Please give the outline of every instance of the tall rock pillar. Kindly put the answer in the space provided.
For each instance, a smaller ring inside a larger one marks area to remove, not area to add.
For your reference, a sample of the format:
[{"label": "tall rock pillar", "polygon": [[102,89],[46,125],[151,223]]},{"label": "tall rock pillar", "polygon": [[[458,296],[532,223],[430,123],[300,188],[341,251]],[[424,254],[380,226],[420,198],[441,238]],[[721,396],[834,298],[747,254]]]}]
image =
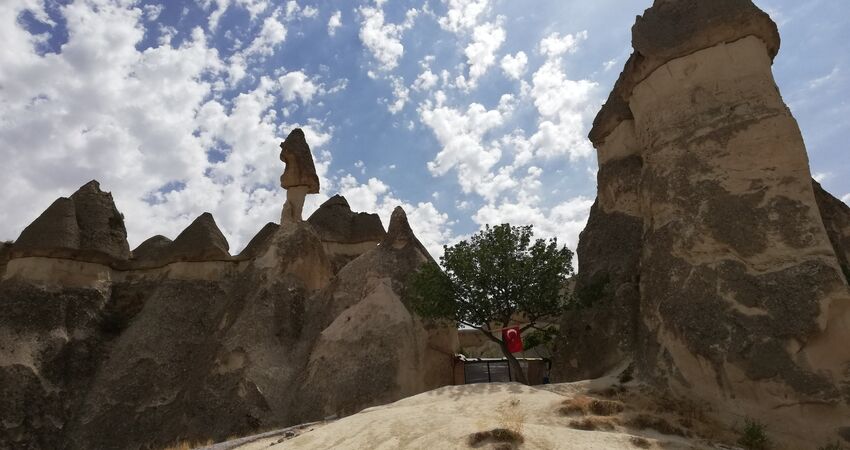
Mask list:
[{"label": "tall rock pillar", "polygon": [[307,194],[314,194],[319,193],[319,181],[315,168],[311,152],[302,129],[296,128],[289,135],[284,142],[280,144],[281,150],[280,159],[286,164],[284,172],[281,177],[281,185],[287,192],[287,198],[283,208],[281,223],[301,222],[303,205]]},{"label": "tall rock pillar", "polygon": [[801,131],[780,95],[770,68],[780,46],[776,25],[749,0],[656,0],[632,28],[634,50],[589,135],[598,151],[600,165],[598,198],[579,246],[578,310],[565,315],[556,380],[599,374],[631,360],[639,377],[682,394],[711,403],[731,422],[746,416],[758,418],[793,442],[816,430],[825,442],[844,433],[850,397],[850,291],[841,266],[842,210],[825,219],[818,205]]}]

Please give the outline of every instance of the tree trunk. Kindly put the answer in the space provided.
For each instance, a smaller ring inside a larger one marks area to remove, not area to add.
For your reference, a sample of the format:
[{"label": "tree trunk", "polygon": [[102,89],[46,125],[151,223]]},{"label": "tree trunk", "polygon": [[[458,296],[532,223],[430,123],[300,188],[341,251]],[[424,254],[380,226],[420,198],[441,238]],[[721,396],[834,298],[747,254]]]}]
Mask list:
[{"label": "tree trunk", "polygon": [[499,343],[500,347],[508,362],[510,367],[511,373],[515,375],[516,380],[521,383],[527,385],[529,384],[525,374],[519,362],[508,349],[507,345],[502,341],[500,339]]}]

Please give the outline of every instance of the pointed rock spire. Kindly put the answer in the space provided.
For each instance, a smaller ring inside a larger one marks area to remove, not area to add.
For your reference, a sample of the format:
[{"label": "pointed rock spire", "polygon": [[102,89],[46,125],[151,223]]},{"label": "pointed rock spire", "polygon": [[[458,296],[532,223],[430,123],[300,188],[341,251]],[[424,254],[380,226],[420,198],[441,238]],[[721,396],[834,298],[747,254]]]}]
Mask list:
[{"label": "pointed rock spire", "polygon": [[241,259],[250,259],[261,255],[266,248],[270,245],[272,238],[279,228],[278,224],[270,222],[265,225],[250,241],[240,254],[237,256]]},{"label": "pointed rock spire", "polygon": [[307,220],[323,241],[350,244],[373,241],[378,243],[385,238],[386,234],[378,214],[356,213],[352,211],[346,199],[340,195],[335,195],[322,204]]},{"label": "pointed rock spire", "polygon": [[170,247],[174,241],[162,235],[156,235],[142,242],[132,253],[135,260],[140,261],[160,261],[167,257]]},{"label": "pointed rock spire", "polygon": [[66,197],[61,197],[53,202],[45,211],[23,230],[15,244],[15,250],[26,252],[34,250],[61,249],[80,249],[80,230],[77,223],[74,201]]},{"label": "pointed rock spire", "polygon": [[123,215],[117,210],[111,193],[102,191],[98,182],[93,180],[79,188],[71,197],[75,206],[76,220],[80,230],[80,249],[92,250],[107,254],[119,259],[126,259],[130,257],[130,252]]},{"label": "pointed rock spire", "polygon": [[406,214],[401,206],[397,206],[392,213],[386,237],[380,244],[381,248],[387,249],[391,248],[396,249],[403,249],[412,246],[420,251],[427,258],[433,260],[430,254],[414,234],[411,228]]},{"label": "pointed rock spire", "polygon": [[193,221],[173,242],[170,247],[170,261],[196,261],[225,260],[230,258],[229,251],[229,245],[225,237],[218,227],[211,213],[205,212]]}]

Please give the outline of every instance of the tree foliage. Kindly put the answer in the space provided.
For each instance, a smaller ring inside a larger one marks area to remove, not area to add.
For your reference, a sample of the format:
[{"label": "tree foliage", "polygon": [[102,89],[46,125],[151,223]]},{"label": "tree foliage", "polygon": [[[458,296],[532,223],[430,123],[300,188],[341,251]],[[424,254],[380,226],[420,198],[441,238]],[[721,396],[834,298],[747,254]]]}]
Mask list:
[{"label": "tree foliage", "polygon": [[[451,320],[480,330],[506,350],[503,344],[490,331],[509,324],[520,313],[528,322],[520,331],[535,327],[540,319],[559,315],[567,304],[566,282],[573,273],[572,258],[574,253],[565,246],[559,247],[556,239],[545,240],[541,239],[532,240],[533,226],[514,226],[503,224],[492,227],[487,227],[467,240],[446,247],[441,261],[442,269],[435,263],[424,264],[410,279],[407,292],[410,305],[423,318]],[[513,357],[506,353],[509,360]]]}]

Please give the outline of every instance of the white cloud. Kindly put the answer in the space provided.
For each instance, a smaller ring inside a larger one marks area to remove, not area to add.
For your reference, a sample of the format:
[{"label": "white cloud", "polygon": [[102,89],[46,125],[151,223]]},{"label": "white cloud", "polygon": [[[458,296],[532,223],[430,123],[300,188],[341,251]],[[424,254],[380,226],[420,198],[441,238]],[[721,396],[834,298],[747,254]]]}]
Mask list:
[{"label": "white cloud", "polygon": [[816,173],[812,176],[814,180],[818,182],[819,183],[821,183],[830,178],[832,175],[831,173],[819,172],[820,173]]},{"label": "white cloud", "polygon": [[616,59],[612,59],[610,60],[605,62],[603,66],[604,71],[608,72],[612,69],[617,66],[618,60]]},{"label": "white cloud", "polygon": [[435,87],[439,81],[439,77],[435,74],[428,68],[425,68],[423,72],[418,76],[413,85],[413,89],[417,91],[428,91]]},{"label": "white cloud", "polygon": [[489,10],[489,0],[443,0],[443,3],[447,5],[448,9],[446,16],[440,18],[439,23],[443,29],[450,31],[457,34],[465,30],[474,28],[478,23],[478,18]]},{"label": "white cloud", "polygon": [[546,238],[556,237],[561,245],[566,245],[574,251],[577,245],[579,235],[585,226],[593,200],[585,197],[576,197],[557,204],[553,207],[544,206],[536,200],[521,202],[504,202],[497,204],[488,204],[479,209],[473,217],[474,221],[482,227],[486,224],[495,225],[503,223],[510,223],[514,225],[521,225],[530,224],[534,226],[535,236]]},{"label": "white cloud", "polygon": [[841,199],[844,203],[850,205],[850,193],[844,195]]},{"label": "white cloud", "polygon": [[303,103],[309,103],[313,96],[323,88],[315,83],[307,75],[300,71],[288,73],[278,78],[278,82],[280,86],[281,97],[287,101],[294,101],[297,97]]},{"label": "white cloud", "polygon": [[568,78],[562,69],[562,53],[576,51],[578,42],[586,38],[587,32],[581,32],[575,36],[569,35],[559,38],[556,33],[541,41],[540,49],[549,58],[532,76],[532,87],[530,93],[539,115],[538,129],[530,139],[536,154],[547,158],[566,154],[573,160],[592,154],[592,147],[585,136],[588,125],[598,106],[594,94],[599,84],[589,80],[573,80]]},{"label": "white cloud", "polygon": [[574,35],[568,34],[562,37],[556,32],[549,35],[540,42],[539,47],[541,54],[549,58],[560,56],[566,53],[574,53],[578,48],[579,42],[586,39],[588,35],[587,31],[583,31]]},{"label": "white cloud", "polygon": [[214,4],[217,8],[213,10],[208,19],[208,25],[211,31],[215,31],[221,18],[231,6],[235,6],[245,9],[253,20],[261,14],[268,8],[270,4],[269,0],[198,0],[198,2],[205,10],[209,10]]},{"label": "white cloud", "polygon": [[[60,8],[68,26],[68,41],[59,52],[40,56],[35,50],[35,40],[17,20],[20,5],[0,4],[0,35],[5,42],[0,51],[0,140],[0,158],[10,173],[0,180],[0,236],[13,238],[57,197],[69,195],[89,179],[99,179],[103,189],[112,191],[119,209],[125,214],[131,246],[157,233],[174,237],[204,210],[212,213],[236,253],[268,221],[278,221],[284,193],[277,180],[284,165],[278,161],[278,144],[296,124],[280,124],[275,106],[279,101],[308,103],[317,96],[342,88],[339,84],[329,91],[301,71],[280,74],[277,78],[261,77],[255,85],[225,101],[214,92],[226,68],[215,49],[208,47],[204,33],[199,27],[177,48],[166,42],[140,52],[136,46],[144,38],[143,9],[114,3],[76,2]],[[326,176],[331,157],[324,150],[334,130],[317,119],[301,122],[316,157],[316,167],[325,190],[332,190],[336,182]],[[257,37],[271,43],[274,33]],[[315,207],[320,198],[307,200],[309,207]]]},{"label": "white cloud", "polygon": [[398,77],[391,77],[391,81],[393,88],[394,101],[386,105],[391,114],[396,114],[402,110],[409,99],[410,90],[405,86],[403,78]]},{"label": "white cloud", "polygon": [[265,19],[262,27],[259,33],[250,44],[242,53],[245,58],[258,55],[263,56],[268,56],[274,53],[275,47],[283,43],[286,37],[287,31],[283,24],[278,21],[273,15]]},{"label": "white cloud", "polygon": [[514,55],[505,55],[501,61],[501,68],[508,77],[514,79],[520,79],[526,70],[527,62],[527,56],[524,52],[520,51]]},{"label": "white cloud", "polygon": [[294,20],[300,17],[311,18],[315,18],[318,14],[318,9],[314,7],[309,5],[302,8],[295,0],[290,0],[286,3],[285,10],[285,18],[289,21]]},{"label": "white cloud", "polygon": [[479,78],[485,74],[489,67],[493,65],[496,58],[495,54],[499,47],[504,43],[506,36],[505,31],[499,23],[485,23],[474,28],[473,35],[473,40],[464,50],[469,67],[469,78],[468,83],[469,87],[475,87]]},{"label": "white cloud", "polygon": [[838,66],[835,66],[829,74],[823,76],[810,81],[808,84],[809,89],[816,89],[824,85],[830,84],[838,78],[841,72]]},{"label": "white cloud", "polygon": [[362,19],[359,35],[360,39],[378,63],[379,70],[389,71],[397,67],[398,61],[404,53],[404,47],[401,41],[402,32],[412,27],[413,23],[418,11],[414,9],[408,11],[404,22],[400,24],[385,23],[385,17],[379,2],[377,7],[362,7],[358,10]]},{"label": "white cloud", "polygon": [[337,9],[330,18],[327,25],[328,33],[330,36],[334,36],[338,28],[342,26],[341,19],[341,11]]},{"label": "white cloud", "polygon": [[456,170],[459,183],[464,193],[475,192],[488,199],[494,199],[503,191],[515,185],[511,177],[512,167],[501,168],[496,173],[490,172],[502,158],[502,151],[497,140],[487,139],[488,134],[502,125],[512,110],[512,97],[504,95],[497,109],[487,110],[482,104],[472,103],[465,111],[442,105],[439,99],[443,91],[438,91],[435,97],[439,100],[435,103],[428,100],[419,107],[421,121],[432,130],[442,148],[433,161],[428,163],[428,168],[433,175],[444,175],[451,170]]}]

